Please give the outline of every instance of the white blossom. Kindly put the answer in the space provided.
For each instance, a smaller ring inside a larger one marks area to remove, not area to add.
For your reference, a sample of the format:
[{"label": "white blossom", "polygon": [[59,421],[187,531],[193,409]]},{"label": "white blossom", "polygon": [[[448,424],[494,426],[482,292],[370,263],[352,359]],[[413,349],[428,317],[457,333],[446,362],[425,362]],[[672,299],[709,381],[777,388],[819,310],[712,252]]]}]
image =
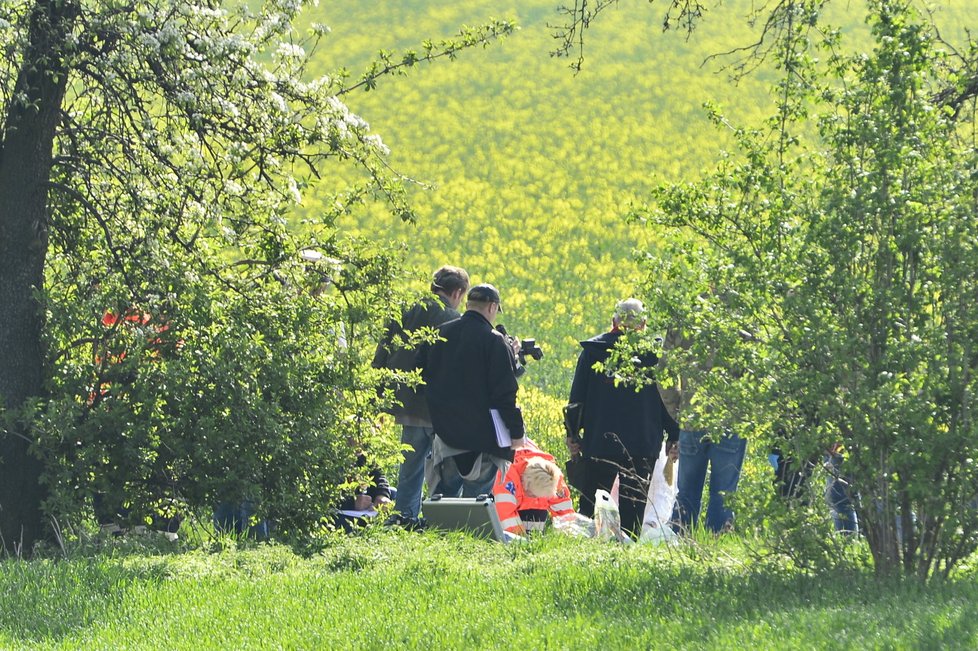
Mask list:
[{"label": "white blossom", "polygon": [[138,40],[139,44],[142,48],[158,52],[160,48],[159,40],[152,34],[146,33],[140,34]]},{"label": "white blossom", "polygon": [[235,196],[241,196],[244,192],[244,187],[239,183],[235,180],[231,179],[227,179],[224,184],[224,191],[228,194]]},{"label": "white blossom", "polygon": [[280,57],[285,58],[301,58],[305,56],[305,51],[302,47],[295,44],[282,42],[279,45],[275,53]]},{"label": "white blossom", "polygon": [[380,135],[376,134],[371,134],[363,137],[363,142],[369,146],[375,149],[380,153],[384,155],[390,155],[390,150],[383,142]]},{"label": "white blossom", "polygon": [[294,178],[288,178],[288,191],[293,201],[297,204],[301,204],[302,200],[302,196],[297,184]]}]

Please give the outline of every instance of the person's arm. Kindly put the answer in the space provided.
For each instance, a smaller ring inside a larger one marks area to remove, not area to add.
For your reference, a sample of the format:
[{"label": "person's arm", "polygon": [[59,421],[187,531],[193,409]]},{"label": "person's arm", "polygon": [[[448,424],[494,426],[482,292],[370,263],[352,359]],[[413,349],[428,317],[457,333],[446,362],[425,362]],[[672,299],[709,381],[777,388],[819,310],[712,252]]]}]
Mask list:
[{"label": "person's arm", "polygon": [[[668,329],[663,342],[663,353],[658,362],[656,369],[656,385],[664,407],[671,421],[677,424],[676,438],[678,439],[678,431],[679,413],[682,399],[681,388],[681,378],[677,376],[666,378],[666,363],[670,350],[678,348],[682,343],[677,331]],[[662,379],[668,379],[669,386],[663,387]],[[670,433],[670,441],[674,440],[667,424],[666,430]]]},{"label": "person's arm", "polygon": [[496,478],[493,488],[494,503],[501,526],[505,530],[518,535],[523,535],[525,532],[522,521],[518,513],[518,507],[514,484],[514,492],[510,492],[506,485],[516,481],[513,470],[514,466],[510,464],[510,469],[505,476],[501,471],[497,471]]},{"label": "person's arm", "polygon": [[[593,362],[585,350],[579,355],[568,400],[569,404],[579,404],[583,410],[586,401],[590,379],[593,374]],[[571,456],[575,456],[581,454],[581,435],[579,431],[577,436],[566,435],[565,443]]]},{"label": "person's arm", "polygon": [[594,362],[586,351],[582,351],[579,355],[571,387],[568,403],[584,403],[587,396],[590,379],[594,372],[592,368]]},{"label": "person's arm", "polygon": [[415,355],[414,369],[421,369],[422,378],[426,383],[428,380],[428,371],[427,367],[430,348],[431,344],[427,342],[423,342],[419,344]]},{"label": "person's arm", "polygon": [[525,427],[521,412],[515,403],[518,390],[518,384],[513,370],[508,346],[502,336],[495,336],[489,347],[488,356],[488,383],[490,392],[489,401],[490,408],[498,410],[500,416],[508,429],[513,442],[514,450],[524,445]]},{"label": "person's arm", "polygon": [[367,488],[367,494],[371,499],[374,506],[390,502],[391,495],[389,483],[386,477],[380,469],[381,468],[374,466],[371,471],[372,485]]},{"label": "person's arm", "polygon": [[386,325],[384,334],[376,348],[371,364],[372,368],[386,368],[391,353],[391,349],[394,344],[394,339],[401,329],[399,323],[391,320]]},{"label": "person's arm", "polygon": [[671,415],[662,402],[661,396],[660,394],[659,398],[663,420],[663,428],[667,435],[667,440],[670,444],[678,441],[680,429],[678,422]]},{"label": "person's arm", "polygon": [[552,517],[574,513],[574,509],[570,491],[562,475],[558,482],[557,491],[555,496],[549,503],[548,508]]}]

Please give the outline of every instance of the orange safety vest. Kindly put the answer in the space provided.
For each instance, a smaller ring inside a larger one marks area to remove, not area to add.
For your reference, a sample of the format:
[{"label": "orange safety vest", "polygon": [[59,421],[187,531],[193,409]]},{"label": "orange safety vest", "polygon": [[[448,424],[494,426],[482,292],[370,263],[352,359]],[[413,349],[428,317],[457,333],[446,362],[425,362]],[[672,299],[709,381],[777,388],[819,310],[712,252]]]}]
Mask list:
[{"label": "orange safety vest", "polygon": [[[165,321],[152,324],[153,316],[149,313],[131,309],[120,315],[108,309],[100,320],[103,326],[111,329],[123,324],[132,327],[150,327],[151,332],[146,334],[148,345],[148,359],[153,360],[159,360],[164,347],[170,343],[165,338],[171,326]],[[101,367],[104,361],[110,364],[120,364],[126,359],[127,353],[124,342],[119,349],[114,351],[109,349],[109,339],[104,339],[98,349],[93,349],[94,364]],[[97,400],[105,398],[109,394],[110,382],[102,381],[90,391],[88,403],[91,407]],[[172,346],[178,351],[182,349],[184,344],[183,339],[177,339]]]},{"label": "orange safety vest", "polygon": [[495,505],[500,522],[504,530],[517,534],[525,534],[525,528],[519,514],[519,510],[546,510],[553,516],[575,513],[570,492],[562,476],[559,478],[556,495],[550,498],[530,497],[525,494],[522,485],[522,475],[529,459],[533,457],[541,457],[554,463],[554,457],[533,447],[529,446],[515,450],[514,459],[504,476],[501,471],[497,472],[493,490]]}]

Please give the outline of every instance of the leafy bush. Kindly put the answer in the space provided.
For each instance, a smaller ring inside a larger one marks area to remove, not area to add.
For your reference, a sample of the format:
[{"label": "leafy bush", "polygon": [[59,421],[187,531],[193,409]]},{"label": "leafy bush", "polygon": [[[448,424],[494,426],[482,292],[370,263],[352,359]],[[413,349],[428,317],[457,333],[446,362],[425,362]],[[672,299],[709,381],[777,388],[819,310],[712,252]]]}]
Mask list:
[{"label": "leafy bush", "polygon": [[[63,350],[51,388],[53,398],[39,414],[40,446],[47,459],[53,513],[79,513],[80,501],[96,494],[110,506],[132,506],[131,520],[141,522],[158,511],[187,510],[203,514],[220,502],[258,501],[262,516],[274,519],[280,531],[308,530],[318,524],[354,471],[356,451],[367,448],[380,464],[393,455],[392,443],[370,424],[369,414],[375,413],[373,377],[366,367],[373,345],[370,328],[378,321],[376,306],[390,301],[387,286],[364,278],[373,266],[378,277],[390,272],[384,259],[347,259],[351,271],[336,270],[329,289],[318,291],[319,276],[300,262],[281,267],[279,277],[267,276],[254,281],[246,294],[228,292],[210,277],[171,277],[143,302],[130,307],[101,290],[76,303],[62,303],[52,312],[53,332],[70,323],[84,324],[84,344]],[[107,304],[120,319],[106,327],[102,311]]]},{"label": "leafy bush", "polygon": [[[663,187],[653,195],[655,208],[647,213],[656,223],[681,230],[664,257],[649,258],[650,278],[673,277],[671,285],[649,284],[663,326],[677,326],[692,339],[691,349],[671,356],[675,368],[691,368],[690,360],[715,359],[719,368],[698,372],[703,388],[699,409],[716,427],[738,423],[764,446],[781,447],[798,460],[817,459],[838,444],[844,445],[845,471],[859,495],[859,518],[879,572],[899,571],[924,577],[946,574],[978,547],[978,473],[973,461],[978,450],[974,367],[978,286],[972,261],[978,249],[974,233],[974,144],[961,134],[961,119],[974,120],[973,106],[955,103],[959,95],[935,30],[901,3],[868,3],[875,48],[871,54],[846,55],[837,31],[820,40],[805,22],[784,32],[779,60],[785,74],[776,89],[777,114],[763,129],[735,131],[739,153],[722,159],[716,172],[701,182]],[[823,65],[812,53],[816,46],[830,54]],[[728,122],[716,114],[717,125],[726,129]]]}]

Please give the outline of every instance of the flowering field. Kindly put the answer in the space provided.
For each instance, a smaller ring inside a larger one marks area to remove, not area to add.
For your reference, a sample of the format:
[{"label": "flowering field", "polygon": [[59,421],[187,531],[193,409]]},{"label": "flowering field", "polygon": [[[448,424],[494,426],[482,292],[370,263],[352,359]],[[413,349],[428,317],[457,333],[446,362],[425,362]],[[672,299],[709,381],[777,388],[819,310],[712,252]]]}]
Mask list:
[{"label": "flowering field", "polygon": [[[476,282],[492,282],[501,289],[505,308],[503,320],[512,335],[535,337],[548,353],[523,380],[557,397],[566,394],[576,354],[576,341],[605,329],[615,300],[640,292],[641,271],[633,256],[637,249],[654,256],[658,232],[625,221],[624,216],[655,184],[693,179],[716,160],[730,140],[707,124],[704,102],[716,102],[734,125],[755,125],[769,112],[767,91],[777,76],[762,68],[735,86],[721,67],[733,58],[704,59],[753,42],[758,36],[745,25],[751,1],[726,2],[711,13],[688,41],[683,32],[661,32],[662,3],[621,3],[604,12],[587,33],[584,70],[575,76],[566,59],[551,58],[553,25],[562,21],[550,0],[410,1],[393,3],[330,2],[310,11],[309,21],[327,24],[332,29],[319,51],[320,74],[339,74],[334,62],[343,61],[355,80],[379,50],[419,50],[423,39],[450,38],[461,25],[478,25],[492,18],[516,19],[522,30],[484,50],[463,51],[455,62],[421,66],[404,77],[381,79],[376,89],[344,96],[344,100],[369,122],[392,152],[390,162],[397,171],[422,184],[409,190],[419,216],[415,224],[396,222],[379,204],[351,214],[343,230],[370,238],[380,246],[399,246],[419,279],[444,262],[466,267]],[[957,0],[938,4],[936,18],[953,30],[972,23],[976,10]],[[839,2],[836,21],[850,31],[864,29],[862,7]],[[304,191],[303,215],[314,215],[326,200],[322,187]]]},{"label": "flowering field", "polygon": [[[512,334],[538,338],[547,355],[535,365],[525,380],[557,395],[565,394],[576,355],[576,341],[606,328],[615,299],[634,294],[640,278],[632,251],[653,246],[657,234],[624,222],[623,215],[653,182],[691,177],[718,152],[718,138],[708,133],[701,103],[710,98],[759,95],[763,84],[755,81],[733,90],[722,76],[705,73],[699,67],[707,48],[689,45],[677,34],[658,34],[657,13],[639,5],[610,12],[589,36],[585,70],[575,77],[566,60],[547,56],[555,44],[545,23],[555,20],[552,3],[535,1],[518,3],[386,2],[380,10],[355,2],[344,12],[333,2],[316,10],[332,30],[320,53],[327,71],[332,55],[357,53],[364,63],[380,49],[418,49],[422,38],[448,38],[463,24],[475,25],[492,17],[516,18],[523,28],[513,36],[484,50],[463,52],[455,62],[422,67],[405,78],[387,79],[371,92],[357,92],[343,98],[366,119],[392,150],[392,166],[429,187],[411,191],[419,216],[416,224],[397,223],[378,206],[350,217],[347,230],[403,248],[407,261],[423,273],[444,262],[465,266],[476,282],[492,282],[501,289],[505,310],[502,320]],[[702,34],[711,47],[730,47],[736,42],[715,30]],[[305,193],[305,211],[315,211],[320,196],[315,188]]]}]

